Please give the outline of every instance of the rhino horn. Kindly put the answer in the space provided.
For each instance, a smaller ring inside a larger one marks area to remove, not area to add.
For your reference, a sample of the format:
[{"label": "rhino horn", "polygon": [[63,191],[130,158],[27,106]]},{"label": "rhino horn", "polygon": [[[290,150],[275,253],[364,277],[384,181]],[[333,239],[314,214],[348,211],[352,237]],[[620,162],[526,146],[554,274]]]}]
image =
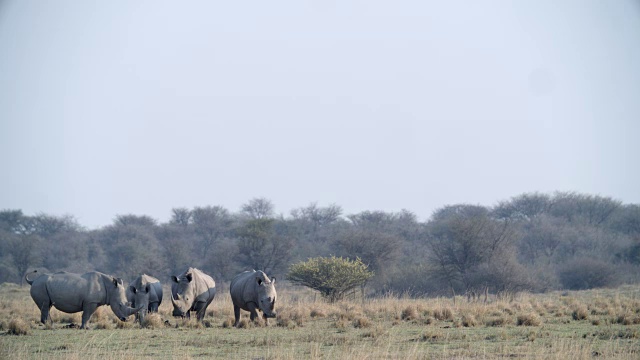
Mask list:
[{"label": "rhino horn", "polygon": [[127,317],[134,314],[138,312],[142,309],[144,308],[144,306],[140,306],[140,307],[136,309],[137,308],[128,307],[127,305],[125,312]]}]

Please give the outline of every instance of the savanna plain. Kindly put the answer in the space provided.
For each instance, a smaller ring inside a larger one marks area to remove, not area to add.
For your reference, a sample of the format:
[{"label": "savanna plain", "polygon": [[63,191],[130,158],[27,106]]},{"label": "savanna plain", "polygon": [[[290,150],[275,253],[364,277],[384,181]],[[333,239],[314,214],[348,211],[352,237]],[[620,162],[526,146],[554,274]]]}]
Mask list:
[{"label": "savanna plain", "polygon": [[158,314],[148,315],[142,325],[134,323],[132,315],[127,322],[118,321],[108,306],[100,307],[91,320],[88,330],[79,330],[80,314],[66,314],[52,309],[52,322],[45,325],[39,324],[40,314],[29,294],[29,285],[0,284],[0,359],[133,359],[148,358],[185,359],[208,358],[243,359],[479,359],[490,358],[561,359],[640,359],[640,286],[626,286],[618,288],[538,294],[520,293],[508,296],[473,299],[462,297],[412,299],[401,295],[363,299],[357,296],[335,303],[327,303],[308,289],[286,286],[278,288],[277,317],[266,325],[262,322],[251,322],[245,312],[238,328],[233,327],[233,307],[227,290],[220,288],[202,323],[173,318],[171,302],[164,300]]}]

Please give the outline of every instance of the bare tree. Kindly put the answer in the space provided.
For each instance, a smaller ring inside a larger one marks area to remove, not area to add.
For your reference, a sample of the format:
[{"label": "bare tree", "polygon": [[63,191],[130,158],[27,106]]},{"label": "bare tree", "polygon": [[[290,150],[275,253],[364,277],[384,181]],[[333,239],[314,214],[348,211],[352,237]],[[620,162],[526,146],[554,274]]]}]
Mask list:
[{"label": "bare tree", "polygon": [[196,236],[198,236],[203,258],[207,258],[210,252],[218,241],[224,237],[229,236],[232,230],[233,219],[228,210],[221,206],[208,206],[204,207],[195,207],[191,213],[193,225]]},{"label": "bare tree", "polygon": [[299,236],[312,242],[326,242],[333,233],[329,230],[333,224],[341,219],[342,209],[338,206],[333,204],[327,207],[318,207],[316,203],[313,203],[308,206],[292,210],[291,215],[295,224],[300,232]]},{"label": "bare tree", "polygon": [[41,259],[38,255],[38,247],[42,240],[36,235],[17,235],[12,240],[9,254],[11,257],[18,277],[17,281],[22,285],[24,280],[24,275],[29,268],[39,265]]},{"label": "bare tree", "polygon": [[277,235],[274,228],[276,220],[272,219],[251,219],[238,228],[237,232],[238,240],[238,254],[240,262],[245,266],[270,272],[280,269],[287,264],[292,250],[293,240],[286,236]]},{"label": "bare tree", "polygon": [[265,219],[274,217],[274,206],[271,201],[265,198],[252,198],[249,202],[241,206],[241,211],[248,216],[253,219]]},{"label": "bare tree", "polygon": [[534,193],[526,193],[512,198],[508,201],[501,201],[493,210],[493,215],[498,218],[505,219],[530,221],[543,214],[548,213],[552,203],[551,198],[549,195],[536,192]]},{"label": "bare tree", "polygon": [[172,214],[170,222],[172,224],[180,225],[180,226],[184,227],[188,226],[192,218],[192,212],[188,209],[183,207],[181,208],[173,208],[172,210]]},{"label": "bare tree", "polygon": [[509,223],[503,220],[497,220],[490,217],[488,209],[480,206],[462,204],[444,207],[435,212],[428,226],[429,233],[428,244],[431,260],[437,265],[438,273],[453,285],[460,282],[465,290],[473,286],[473,274],[481,264],[491,262],[492,258],[498,256],[507,256],[505,250],[512,246],[516,235]]}]

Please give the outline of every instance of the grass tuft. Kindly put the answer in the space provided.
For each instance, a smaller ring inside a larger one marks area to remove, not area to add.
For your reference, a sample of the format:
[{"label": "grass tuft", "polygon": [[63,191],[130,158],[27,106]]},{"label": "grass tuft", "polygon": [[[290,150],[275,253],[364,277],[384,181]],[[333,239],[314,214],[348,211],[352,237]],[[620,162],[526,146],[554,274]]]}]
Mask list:
[{"label": "grass tuft", "polygon": [[368,328],[372,326],[372,322],[367,317],[361,316],[362,317],[357,317],[357,318],[353,320],[353,326],[356,328]]},{"label": "grass tuft", "polygon": [[412,306],[407,306],[403,311],[402,309],[401,318],[401,319],[407,321],[414,320],[418,319],[418,312],[416,308]]},{"label": "grass tuft", "polygon": [[521,326],[537,326],[541,325],[541,320],[538,314],[534,312],[529,312],[527,313],[521,314],[517,316],[517,318],[516,325]]},{"label": "grass tuft", "polygon": [[461,322],[462,326],[467,327],[473,327],[477,325],[478,323],[475,317],[471,314],[466,314],[462,316]]},{"label": "grass tuft", "polygon": [[454,315],[452,310],[447,307],[443,307],[445,308],[435,309],[433,313],[434,317],[434,318],[440,321],[451,321],[454,319]]},{"label": "grass tuft", "polygon": [[323,318],[327,316],[325,312],[320,309],[312,309],[310,313],[310,317],[313,318]]},{"label": "grass tuft", "polygon": [[245,318],[244,318],[240,320],[238,324],[238,328],[243,329],[250,329],[255,327],[255,323]]},{"label": "grass tuft", "polygon": [[157,313],[150,313],[145,316],[144,319],[141,324],[141,327],[151,329],[157,329],[164,328],[165,326],[161,316]]},{"label": "grass tuft", "polygon": [[7,326],[7,333],[11,335],[29,335],[30,333],[30,328],[28,324],[23,320],[20,318],[15,318],[10,320]]},{"label": "grass tuft", "polygon": [[573,310],[572,315],[573,320],[587,320],[589,315],[589,313],[588,309],[584,306],[578,306]]}]

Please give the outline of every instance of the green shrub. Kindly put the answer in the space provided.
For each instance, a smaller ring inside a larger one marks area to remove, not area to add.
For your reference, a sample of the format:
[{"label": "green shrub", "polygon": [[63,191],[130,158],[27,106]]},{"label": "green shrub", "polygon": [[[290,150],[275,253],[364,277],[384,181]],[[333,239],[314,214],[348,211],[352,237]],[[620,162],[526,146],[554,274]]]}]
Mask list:
[{"label": "green shrub", "polygon": [[350,260],[345,258],[332,256],[333,257],[323,257],[311,258],[304,262],[297,263],[290,266],[287,278],[293,283],[309,287],[320,292],[323,297],[327,298],[330,302],[334,302],[343,298],[346,293],[359,286],[363,286],[369,278],[373,277],[373,272],[358,258],[355,260]]}]

